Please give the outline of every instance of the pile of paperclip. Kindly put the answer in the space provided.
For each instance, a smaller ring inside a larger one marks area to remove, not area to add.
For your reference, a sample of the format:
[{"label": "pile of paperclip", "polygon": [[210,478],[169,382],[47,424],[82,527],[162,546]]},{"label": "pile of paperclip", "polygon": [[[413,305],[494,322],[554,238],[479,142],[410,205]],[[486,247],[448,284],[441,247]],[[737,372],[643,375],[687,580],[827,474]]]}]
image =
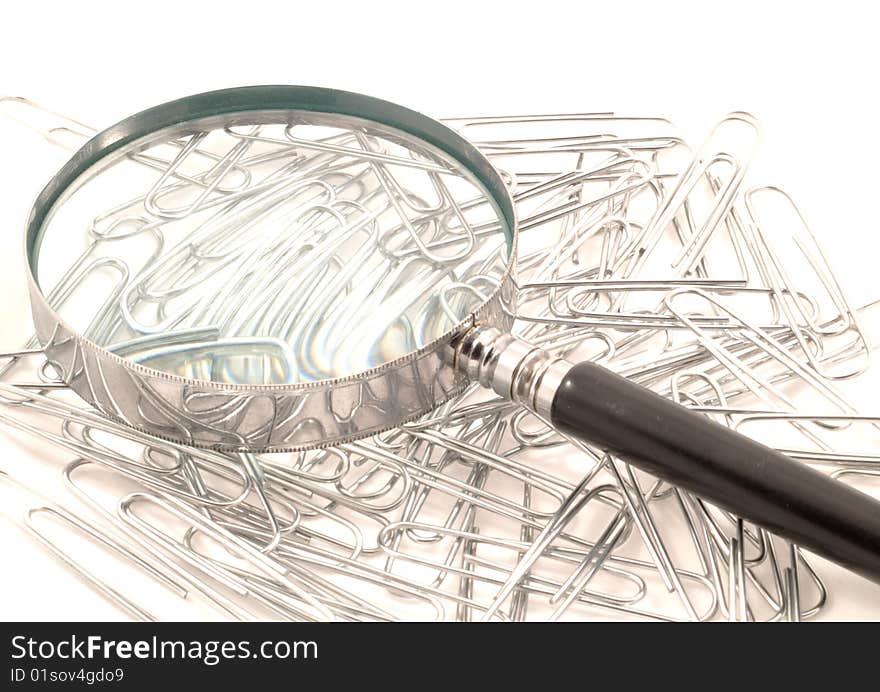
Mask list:
[{"label": "pile of paperclip", "polygon": [[[565,438],[517,406],[473,389],[425,418],[365,441],[309,453],[227,455],[160,441],[103,419],[55,381],[32,339],[21,352],[6,354],[0,385],[0,425],[70,452],[70,463],[60,471],[71,494],[64,506],[35,499],[19,523],[25,530],[123,611],[140,620],[156,618],[126,587],[75,559],[40,523],[53,520],[136,565],[182,598],[200,599],[227,618],[312,620],[503,619],[797,620],[817,615],[827,600],[826,589],[800,549],[586,445]],[[557,355],[595,360],[643,385],[850,483],[880,476],[880,452],[846,448],[854,429],[874,437],[880,418],[860,415],[833,384],[867,371],[871,348],[859,323],[870,306],[851,307],[795,203],[777,187],[746,189],[744,182],[757,138],[756,122],[746,113],[733,113],[718,125],[700,150],[692,150],[665,119],[594,114],[462,118],[445,121],[475,143],[510,181],[521,226],[517,333]],[[77,143],[93,131],[70,120],[43,133],[56,144]],[[130,488],[108,503],[107,488]],[[10,474],[2,473],[4,483],[26,493]]]}]

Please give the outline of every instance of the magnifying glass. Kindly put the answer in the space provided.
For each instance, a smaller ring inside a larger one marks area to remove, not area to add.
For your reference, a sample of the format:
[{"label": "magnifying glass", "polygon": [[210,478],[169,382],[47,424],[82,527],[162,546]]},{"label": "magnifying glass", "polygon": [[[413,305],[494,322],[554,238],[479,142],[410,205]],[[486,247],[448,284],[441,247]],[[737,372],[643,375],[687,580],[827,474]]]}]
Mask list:
[{"label": "magnifying glass", "polygon": [[230,89],[191,96],[143,111],[96,135],[54,176],[36,200],[27,225],[26,246],[31,302],[37,334],[51,367],[70,388],[108,417],[163,439],[226,451],[275,452],[332,446],[382,432],[425,414],[476,381],[538,413],[561,431],[588,442],[874,580],[880,580],[880,502],[593,364],[567,362],[510,334],[515,304],[516,212],[504,179],[477,149],[444,125],[401,106],[350,92],[299,86],[261,86]]}]

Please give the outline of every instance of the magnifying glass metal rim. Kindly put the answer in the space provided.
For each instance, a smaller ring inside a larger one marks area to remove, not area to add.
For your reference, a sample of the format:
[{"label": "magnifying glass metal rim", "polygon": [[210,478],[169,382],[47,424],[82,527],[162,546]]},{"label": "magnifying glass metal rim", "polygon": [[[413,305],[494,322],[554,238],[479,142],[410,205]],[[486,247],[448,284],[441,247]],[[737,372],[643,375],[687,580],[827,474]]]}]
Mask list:
[{"label": "magnifying glass metal rim", "polygon": [[[185,97],[134,114],[94,136],[54,175],[35,200],[26,225],[25,248],[29,294],[37,336],[52,367],[71,389],[107,416],[149,434],[172,441],[219,450],[277,452],[327,447],[379,433],[421,416],[461,392],[471,382],[465,370],[453,366],[452,342],[478,324],[493,326],[506,333],[512,325],[517,233],[516,211],[510,191],[493,165],[478,149],[446,125],[405,107],[361,94],[320,87],[273,85],[230,88]],[[86,171],[115,152],[163,130],[192,123],[194,129],[236,114],[291,111],[339,114],[390,126],[436,147],[454,159],[475,177],[498,208],[510,251],[498,286],[481,305],[450,329],[424,347],[370,369],[342,377],[294,384],[241,384],[192,379],[155,369],[122,357],[80,335],[49,304],[38,284],[37,267],[42,232],[53,207]]]}]

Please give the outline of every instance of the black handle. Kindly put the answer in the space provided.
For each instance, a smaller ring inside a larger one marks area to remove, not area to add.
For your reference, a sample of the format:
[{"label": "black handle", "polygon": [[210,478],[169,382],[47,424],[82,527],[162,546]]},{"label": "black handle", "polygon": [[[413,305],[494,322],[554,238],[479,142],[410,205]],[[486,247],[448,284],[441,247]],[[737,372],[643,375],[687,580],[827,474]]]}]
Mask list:
[{"label": "black handle", "polygon": [[619,455],[628,462],[692,492],[711,502],[875,581],[880,583],[880,502],[796,461],[666,399],[590,362],[572,366],[559,387],[552,404],[552,420],[561,430]]}]

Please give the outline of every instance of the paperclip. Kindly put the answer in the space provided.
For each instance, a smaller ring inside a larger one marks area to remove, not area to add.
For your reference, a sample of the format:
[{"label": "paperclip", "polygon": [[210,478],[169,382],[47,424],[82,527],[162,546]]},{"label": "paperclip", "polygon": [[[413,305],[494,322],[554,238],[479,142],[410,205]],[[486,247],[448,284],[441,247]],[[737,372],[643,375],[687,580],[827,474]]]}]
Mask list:
[{"label": "paperclip", "polygon": [[[45,504],[27,509],[21,524],[30,536],[99,593],[134,618],[145,621],[157,621],[156,616],[132,601],[72,557],[56,543],[48,538],[37,528],[34,519],[36,515],[45,515],[64,524],[87,537],[94,542],[136,566],[164,586],[183,598],[187,596],[187,591],[152,565],[94,526],[81,519],[74,516],[60,506]],[[8,483],[29,493],[34,494],[32,490],[23,485],[4,471],[0,470],[0,477]]]}]

